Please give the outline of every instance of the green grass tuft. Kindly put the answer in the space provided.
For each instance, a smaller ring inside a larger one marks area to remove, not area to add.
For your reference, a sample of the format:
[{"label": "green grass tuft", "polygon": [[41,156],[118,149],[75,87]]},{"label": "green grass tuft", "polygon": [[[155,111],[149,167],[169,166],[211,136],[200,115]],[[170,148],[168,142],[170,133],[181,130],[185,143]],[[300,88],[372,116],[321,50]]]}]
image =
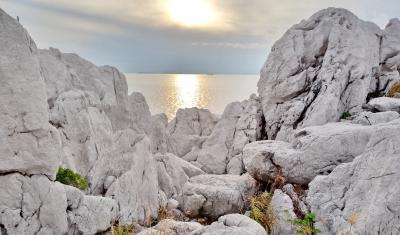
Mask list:
[{"label": "green grass tuft", "polygon": [[342,113],[340,118],[342,119],[346,119],[352,115],[348,112],[344,112]]},{"label": "green grass tuft", "polygon": [[68,185],[73,186],[81,190],[85,190],[88,188],[89,184],[87,179],[67,168],[60,167],[57,174],[56,179],[58,182]]},{"label": "green grass tuft", "polygon": [[320,233],[320,230],[314,227],[314,223],[316,222],[316,217],[314,213],[309,213],[305,215],[303,219],[299,219],[289,220],[290,223],[296,227],[296,234],[299,235],[315,235]]}]

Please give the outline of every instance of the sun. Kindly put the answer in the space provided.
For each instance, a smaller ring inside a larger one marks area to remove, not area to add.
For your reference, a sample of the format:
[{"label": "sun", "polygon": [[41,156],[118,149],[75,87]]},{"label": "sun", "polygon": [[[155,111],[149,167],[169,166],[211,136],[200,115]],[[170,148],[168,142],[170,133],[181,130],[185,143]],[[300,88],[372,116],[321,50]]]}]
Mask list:
[{"label": "sun", "polygon": [[206,26],[213,22],[216,18],[216,13],[209,1],[210,0],[169,0],[167,5],[167,9],[170,16],[173,21],[183,26],[190,27],[197,27]]}]

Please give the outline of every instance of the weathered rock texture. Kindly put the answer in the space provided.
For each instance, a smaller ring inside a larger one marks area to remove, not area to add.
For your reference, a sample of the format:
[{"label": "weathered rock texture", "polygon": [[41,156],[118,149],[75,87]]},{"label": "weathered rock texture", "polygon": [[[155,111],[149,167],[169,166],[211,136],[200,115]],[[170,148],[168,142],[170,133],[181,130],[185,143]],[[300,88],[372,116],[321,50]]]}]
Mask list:
[{"label": "weathered rock texture", "polygon": [[195,146],[192,151],[183,156],[183,159],[189,161],[198,166],[207,173],[214,174],[240,174],[244,171],[242,163],[242,150],[246,144],[262,138],[262,112],[258,97],[252,95],[251,98],[242,102],[235,102],[228,105],[225,110],[221,118],[215,126],[209,136],[207,136],[199,146]]},{"label": "weathered rock texture", "polygon": [[37,57],[38,51],[34,42],[22,26],[0,9],[0,83],[1,81],[0,92],[0,173],[4,173],[19,172],[30,175],[37,174],[42,174],[54,179],[57,170],[61,159],[61,143],[59,135],[56,129],[49,124],[49,113],[47,103],[46,86],[41,72],[41,68]]},{"label": "weathered rock texture", "polygon": [[[63,53],[56,49],[39,50],[23,27],[0,9],[0,234],[93,234],[106,232],[113,223],[129,224],[136,223],[143,224],[159,217],[159,208],[164,209],[186,221],[200,216],[216,222],[206,226],[193,222],[163,221],[141,233],[163,231],[172,234],[267,234],[262,226],[244,215],[235,214],[249,209],[248,199],[261,189],[259,181],[270,189],[272,182],[279,181],[270,205],[277,217],[276,230],[279,234],[291,234],[295,230],[285,220],[303,216],[311,209],[317,216],[317,227],[325,234],[353,233],[358,234],[373,233],[388,234],[400,231],[400,187],[398,177],[400,165],[400,103],[398,98],[382,97],[392,85],[400,80],[400,21],[394,18],[383,30],[372,23],[362,21],[344,9],[329,8],[319,12],[289,29],[274,46],[262,70],[258,88],[260,96],[253,95],[247,100],[229,104],[220,118],[203,109],[193,108],[179,110],[171,122],[162,114],[152,116],[143,94],[134,92],[129,96],[125,76],[115,68],[108,66],[99,67],[75,54]],[[85,192],[53,181],[59,166],[68,167],[89,180],[89,187]]]},{"label": "weathered rock texture", "polygon": [[261,78],[258,84],[258,90],[261,97],[266,124],[266,130],[269,139],[276,139],[287,140],[291,138],[292,130],[298,128],[313,125],[319,125],[338,120],[342,112],[356,113],[360,111],[362,105],[370,98],[385,92],[390,84],[400,79],[398,70],[399,62],[399,38],[400,24],[398,20],[392,20],[384,31],[372,23],[362,21],[350,12],[344,9],[328,8],[313,15],[310,19],[303,21],[289,29],[274,45],[269,56],[262,69]]},{"label": "weathered rock texture", "polygon": [[183,202],[182,209],[189,217],[205,216],[215,220],[217,217],[230,213],[238,213],[244,211],[248,205],[248,201],[255,193],[257,189],[257,185],[255,180],[247,174],[241,176],[235,175],[200,175],[192,178],[183,186]]},{"label": "weathered rock texture", "polygon": [[[319,219],[318,226],[325,234],[336,234],[342,232],[350,232],[350,226],[354,234],[364,234],[369,232],[385,234],[396,233],[400,228],[400,204],[398,198],[400,196],[399,169],[400,160],[399,162],[400,151],[398,133],[400,126],[400,121],[396,120],[385,125],[377,125],[379,128],[374,130],[374,134],[368,137],[368,133],[362,132],[358,132],[358,139],[369,139],[369,144],[364,147],[364,151],[360,152],[352,162],[348,163],[342,164],[335,168],[332,173],[326,176],[318,176],[310,184],[310,188],[307,199],[312,211],[314,211]],[[351,218],[357,218],[356,223],[351,226]]]},{"label": "weathered rock texture", "polygon": [[[56,49],[38,50],[29,35],[18,22],[0,10],[0,77],[2,85],[0,89],[0,161],[1,185],[0,202],[0,223],[2,230],[10,234],[91,234],[107,230],[113,222],[118,220],[122,223],[145,222],[149,217],[157,218],[160,204],[157,167],[151,151],[152,140],[146,136],[156,132],[151,125],[151,114],[144,98],[140,93],[127,94],[127,85],[124,75],[114,68],[109,66],[98,67],[74,54],[65,54]],[[53,181],[59,166],[67,167],[79,173],[89,180],[88,197],[79,191],[72,193],[60,184]]]}]

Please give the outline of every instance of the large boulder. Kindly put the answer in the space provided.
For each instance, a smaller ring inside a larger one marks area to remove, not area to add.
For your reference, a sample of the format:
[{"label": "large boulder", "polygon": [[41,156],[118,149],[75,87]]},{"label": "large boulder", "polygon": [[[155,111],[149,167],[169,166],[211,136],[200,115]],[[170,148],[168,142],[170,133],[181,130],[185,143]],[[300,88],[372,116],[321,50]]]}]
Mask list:
[{"label": "large boulder", "polygon": [[334,168],[343,163],[353,161],[354,158],[376,147],[375,145],[381,141],[396,136],[400,128],[400,120],[397,119],[391,122],[368,126],[359,125],[348,123],[329,123],[325,125],[309,127],[296,131],[293,139],[291,143],[280,141],[260,141],[249,144],[245,147],[243,160],[247,170],[252,176],[259,180],[267,182],[273,181],[278,176],[284,177],[287,182],[306,185],[318,175],[326,175],[331,173]]},{"label": "large boulder", "polygon": [[[398,43],[400,39],[398,34],[399,22],[395,20],[390,23],[384,31],[372,23],[363,21],[347,10],[334,8],[329,8],[320,11],[309,18],[290,28],[273,46],[270,54],[261,71],[261,77],[258,84],[258,90],[261,97],[266,124],[266,129],[269,139],[287,140],[292,137],[293,129],[314,125],[319,125],[338,120],[343,112],[355,113],[360,111],[362,105],[370,98],[378,95],[389,88],[388,84],[398,79]],[[380,73],[387,66],[392,75]]]},{"label": "large boulder", "polygon": [[355,124],[368,125],[375,125],[377,124],[389,122],[396,119],[400,118],[400,114],[397,112],[393,111],[379,112],[375,113],[367,111],[366,111],[359,113],[352,117],[351,123]]},{"label": "large boulder", "polygon": [[223,215],[230,213],[238,213],[244,211],[248,205],[248,201],[251,196],[254,195],[257,190],[257,182],[252,177],[247,174],[241,176],[235,175],[201,175],[190,178],[183,188],[183,202],[182,209],[184,213],[191,217],[203,216],[215,219]]},{"label": "large boulder", "polygon": [[27,177],[17,173],[0,176],[0,216],[1,232],[5,234],[15,235],[20,234],[66,234],[68,230],[67,212],[67,200],[63,185],[52,182],[45,176],[41,175],[36,175],[31,177]]},{"label": "large boulder", "polygon": [[44,174],[53,179],[59,166],[61,157],[60,150],[61,145],[59,136],[57,132],[49,123],[49,116],[46,93],[45,82],[41,74],[41,69],[37,57],[38,51],[35,44],[24,28],[14,19],[7,15],[4,11],[0,9],[0,80],[1,84],[0,89],[0,163],[0,174],[15,172],[19,172],[30,175],[37,174]]},{"label": "large boulder", "polygon": [[75,188],[70,186],[64,185],[65,192],[68,206],[67,209],[69,228],[68,234],[74,235],[77,234],[96,234],[107,230],[113,222],[114,223],[117,219],[118,205],[116,201],[110,198],[103,197],[99,196],[88,196],[84,195],[81,191]]},{"label": "large boulder", "polygon": [[399,98],[385,97],[378,97],[380,98],[375,98],[369,101],[368,104],[368,108],[369,108],[375,111],[382,112],[391,111],[400,112],[400,100]]}]

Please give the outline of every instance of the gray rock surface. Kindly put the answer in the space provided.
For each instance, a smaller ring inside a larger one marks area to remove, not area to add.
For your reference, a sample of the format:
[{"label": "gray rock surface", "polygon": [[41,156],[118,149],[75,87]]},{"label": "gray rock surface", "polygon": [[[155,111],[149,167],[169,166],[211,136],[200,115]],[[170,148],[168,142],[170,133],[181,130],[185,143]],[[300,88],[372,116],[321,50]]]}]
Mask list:
[{"label": "gray rock surface", "polygon": [[117,219],[118,205],[116,201],[110,198],[103,197],[99,196],[88,196],[84,195],[81,191],[73,187],[64,185],[65,190],[68,204],[68,215],[69,229],[68,234],[96,234],[107,230]]},{"label": "gray rock surface", "polygon": [[256,192],[257,188],[256,182],[248,173],[240,176],[236,175],[201,175],[190,178],[183,188],[183,199],[182,211],[190,217],[194,217],[203,216],[215,219],[225,214],[232,213],[244,212],[248,204],[248,199]]},{"label": "gray rock surface", "polygon": [[186,109],[179,109],[176,114],[176,116],[168,125],[168,132],[169,136],[168,141],[168,152],[173,153],[177,156],[181,157],[185,155],[190,152],[192,148],[201,146],[205,139],[205,137],[210,135],[218,119],[206,109],[190,108]]},{"label": "gray rock surface", "polygon": [[42,175],[27,177],[15,173],[2,176],[0,176],[0,223],[7,234],[13,235],[28,234],[64,234],[68,232],[67,211],[67,201],[65,192],[63,186],[59,183],[52,182],[46,177]]},{"label": "gray rock surface", "polygon": [[0,173],[6,173],[19,172],[30,175],[37,174],[44,174],[53,179],[60,163],[61,156],[60,151],[61,144],[59,136],[57,132],[49,123],[49,116],[45,84],[37,57],[38,51],[35,44],[24,28],[14,19],[7,15],[4,11],[0,9],[0,84],[0,163]]},{"label": "gray rock surface", "polygon": [[242,156],[242,150],[246,144],[261,138],[262,114],[261,107],[258,98],[255,96],[251,96],[251,98],[242,102],[235,102],[228,105],[225,110],[221,118],[213,130],[210,136],[207,137],[201,147],[195,148],[183,157],[186,160],[192,162],[206,172],[212,174],[239,174],[243,173]]},{"label": "gray rock surface", "polygon": [[399,112],[391,111],[373,113],[368,111],[364,111],[364,112],[359,113],[354,117],[352,118],[351,123],[355,124],[368,125],[374,125],[376,124],[389,122],[399,118],[400,116]]},{"label": "gray rock surface", "polygon": [[275,190],[272,198],[270,204],[271,209],[274,213],[275,219],[273,226],[273,234],[288,235],[295,234],[295,228],[291,225],[289,221],[293,220],[297,217],[294,212],[294,207],[291,198],[287,195],[281,190]]},{"label": "gray rock surface", "polygon": [[400,100],[399,98],[385,97],[380,97],[370,100],[368,103],[369,108],[381,112],[391,111],[400,112]]},{"label": "gray rock surface", "polygon": [[167,198],[172,198],[178,201],[178,203],[183,203],[183,188],[185,184],[190,178],[198,175],[205,174],[202,170],[188,162],[172,154],[169,153],[164,155],[162,154],[156,154],[155,159],[157,162],[158,178],[159,184],[159,188],[165,193]]},{"label": "gray rock surface", "polygon": [[346,111],[352,113],[359,112],[369,96],[379,95],[388,88],[388,84],[398,78],[398,72],[395,65],[390,65],[390,71],[393,75],[381,74],[382,64],[397,64],[397,56],[391,57],[391,55],[398,55],[398,31],[399,25],[397,20],[392,21],[384,31],[372,23],[363,21],[347,10],[334,8],[319,11],[307,20],[302,21],[288,30],[274,45],[269,56],[262,69],[258,89],[262,102],[266,123],[268,138],[273,139],[287,140],[292,137],[293,129],[314,125],[319,125],[338,120],[342,112]]},{"label": "gray rock surface", "polygon": [[257,179],[264,181],[272,180],[278,173],[285,177],[286,181],[290,183],[307,184],[317,175],[329,174],[336,166],[346,162],[351,162],[354,158],[368,150],[369,148],[373,148],[375,143],[395,135],[399,121],[398,119],[391,122],[368,126],[357,125],[348,123],[331,123],[321,126],[308,127],[297,131],[291,143],[279,141],[260,141],[252,143],[246,146],[244,150],[244,157],[243,161],[248,172]]},{"label": "gray rock surface", "polygon": [[[311,211],[315,212],[318,219],[318,226],[324,234],[334,234],[351,231],[355,234],[363,234],[371,232],[375,233],[386,234],[396,233],[400,228],[400,204],[398,199],[400,195],[399,171],[400,163],[399,158],[400,148],[398,134],[400,122],[392,122],[391,127],[385,130],[380,130],[374,133],[374,136],[370,138],[370,143],[361,154],[356,157],[352,162],[339,165],[332,173],[326,176],[318,176],[311,182],[307,200],[311,207]],[[382,132],[386,132],[384,136],[381,136]],[[363,138],[360,132],[359,139]],[[352,220],[354,224],[351,226]]]},{"label": "gray rock surface", "polygon": [[212,223],[212,224],[192,233],[192,235],[267,235],[267,233],[262,226],[255,221],[251,219],[246,216],[239,214],[229,214],[219,218],[217,222]]},{"label": "gray rock surface", "polygon": [[196,231],[203,228],[203,225],[200,224],[196,222],[185,222],[177,221],[169,219],[167,219],[160,222],[155,226],[151,228],[143,230],[143,231],[138,234],[139,235],[158,234],[179,235],[187,235],[192,234]]}]

